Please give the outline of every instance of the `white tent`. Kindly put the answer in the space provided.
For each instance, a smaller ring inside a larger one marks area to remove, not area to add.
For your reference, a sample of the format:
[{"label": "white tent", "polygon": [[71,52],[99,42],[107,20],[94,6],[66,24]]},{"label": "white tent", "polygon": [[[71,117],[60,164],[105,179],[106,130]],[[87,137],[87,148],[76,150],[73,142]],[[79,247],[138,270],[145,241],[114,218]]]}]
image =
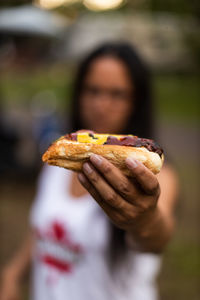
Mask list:
[{"label": "white tent", "polygon": [[29,34],[42,36],[52,38],[58,37],[61,32],[70,24],[69,20],[66,18],[49,11],[43,10],[34,6],[30,5],[21,6],[16,8],[12,8],[2,9],[0,12],[0,32],[10,33],[15,34]]}]

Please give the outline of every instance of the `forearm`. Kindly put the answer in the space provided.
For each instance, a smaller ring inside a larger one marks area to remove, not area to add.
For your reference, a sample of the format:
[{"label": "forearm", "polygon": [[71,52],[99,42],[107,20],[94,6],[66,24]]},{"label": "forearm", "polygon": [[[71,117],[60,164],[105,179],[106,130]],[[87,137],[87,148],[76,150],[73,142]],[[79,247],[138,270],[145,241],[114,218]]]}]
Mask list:
[{"label": "forearm", "polygon": [[32,248],[33,242],[32,235],[33,234],[29,233],[21,246],[13,257],[5,267],[3,272],[3,276],[7,276],[11,278],[11,277],[15,280],[21,280],[21,279],[27,271],[31,261],[32,252]]},{"label": "forearm", "polygon": [[165,247],[169,240],[172,234],[174,226],[174,218],[171,216],[165,215],[160,208],[157,208],[151,212],[149,212],[144,215],[139,217],[131,229],[127,233],[127,240],[129,244],[133,249],[146,252],[161,253]]}]

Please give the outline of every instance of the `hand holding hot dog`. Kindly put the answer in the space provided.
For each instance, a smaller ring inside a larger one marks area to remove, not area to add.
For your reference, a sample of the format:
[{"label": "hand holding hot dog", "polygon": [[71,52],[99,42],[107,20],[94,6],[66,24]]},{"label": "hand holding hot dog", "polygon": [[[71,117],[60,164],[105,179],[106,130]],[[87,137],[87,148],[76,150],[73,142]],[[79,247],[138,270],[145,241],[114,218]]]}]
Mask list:
[{"label": "hand holding hot dog", "polygon": [[101,156],[95,155],[91,155],[90,162],[85,163],[83,166],[83,173],[78,174],[79,180],[88,191],[99,204],[114,223],[119,227],[126,230],[132,230],[137,224],[138,219],[145,214],[156,212],[156,206],[160,191],[159,184],[156,176],[141,163],[128,157],[126,161],[127,167],[132,173],[132,177],[127,177],[117,168]]}]

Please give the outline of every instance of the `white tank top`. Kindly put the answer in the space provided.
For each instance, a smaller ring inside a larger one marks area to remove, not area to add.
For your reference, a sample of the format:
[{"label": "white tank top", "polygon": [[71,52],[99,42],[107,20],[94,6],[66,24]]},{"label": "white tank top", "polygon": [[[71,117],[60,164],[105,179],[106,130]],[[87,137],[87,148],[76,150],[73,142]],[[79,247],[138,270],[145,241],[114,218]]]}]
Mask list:
[{"label": "white tank top", "polygon": [[33,300],[129,300],[153,300],[157,299],[157,290],[155,286],[155,279],[160,267],[160,259],[159,255],[137,253],[129,250],[129,267],[125,264],[115,269],[115,275],[110,270],[106,255],[109,246],[110,234],[110,228],[108,219],[102,210],[89,194],[83,196],[79,198],[73,198],[69,193],[69,186],[71,182],[71,172],[57,167],[52,167],[48,166],[43,169],[40,178],[37,196],[33,205],[31,212],[31,224],[36,240],[33,255],[32,294],[31,296]]}]

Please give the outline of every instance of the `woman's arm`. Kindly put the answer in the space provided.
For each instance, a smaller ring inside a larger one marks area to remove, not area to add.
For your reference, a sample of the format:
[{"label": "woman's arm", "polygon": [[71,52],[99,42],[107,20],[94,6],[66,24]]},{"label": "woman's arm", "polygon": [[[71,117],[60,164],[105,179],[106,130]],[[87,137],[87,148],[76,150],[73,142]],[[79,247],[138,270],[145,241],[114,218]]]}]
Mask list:
[{"label": "woman's arm", "polygon": [[174,211],[177,200],[178,192],[178,179],[176,174],[174,170],[169,166],[164,166],[160,173],[157,176],[160,187],[160,196],[158,200],[156,209],[150,213],[145,214],[138,220],[137,225],[132,232],[127,232],[127,240],[130,246],[135,249],[140,251],[161,252],[170,239],[174,229],[175,222]]},{"label": "woman's arm", "polygon": [[79,174],[79,180],[103,209],[115,225],[127,231],[127,236],[133,247],[141,251],[148,251],[157,253],[162,251],[169,239],[173,230],[174,222],[173,212],[176,200],[177,188],[177,181],[176,176],[170,167],[164,167],[162,172],[157,177],[141,163],[130,158],[126,162],[128,167],[132,173],[132,177],[126,178],[121,171],[101,156],[91,155],[90,162],[85,164],[83,168],[83,173]]},{"label": "woman's arm", "polygon": [[11,300],[20,299],[20,284],[26,272],[27,272],[30,265],[31,259],[33,240],[31,232],[29,232],[24,241],[9,263],[5,266],[1,275],[0,299],[1,300]]}]

